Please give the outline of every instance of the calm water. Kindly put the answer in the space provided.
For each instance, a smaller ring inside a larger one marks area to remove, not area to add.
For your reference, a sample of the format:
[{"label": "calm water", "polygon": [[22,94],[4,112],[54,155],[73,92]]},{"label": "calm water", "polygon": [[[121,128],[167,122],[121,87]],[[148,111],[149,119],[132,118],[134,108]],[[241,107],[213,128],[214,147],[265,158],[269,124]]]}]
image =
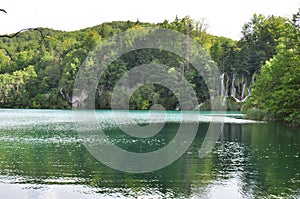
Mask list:
[{"label": "calm water", "polygon": [[[223,132],[211,153],[203,158],[199,158],[198,153],[208,127],[208,123],[201,122],[195,139],[188,151],[180,158],[169,166],[157,171],[141,174],[132,174],[114,170],[97,161],[85,148],[75,129],[72,111],[44,110],[0,110],[0,198],[105,198],[225,198],[300,198],[300,129],[292,128],[278,124],[270,123],[250,123],[232,118],[226,118]],[[99,111],[96,115],[105,130],[106,135],[118,146],[127,150],[147,152],[157,150],[172,140],[178,130],[178,112],[167,112],[167,123],[159,133],[151,138],[133,138],[123,133],[117,128],[112,120],[110,111]],[[144,122],[150,121],[143,112],[132,112],[134,119]],[[195,119],[206,121],[206,115],[199,116],[195,113],[188,113]],[[184,121],[188,123],[194,121]]]}]

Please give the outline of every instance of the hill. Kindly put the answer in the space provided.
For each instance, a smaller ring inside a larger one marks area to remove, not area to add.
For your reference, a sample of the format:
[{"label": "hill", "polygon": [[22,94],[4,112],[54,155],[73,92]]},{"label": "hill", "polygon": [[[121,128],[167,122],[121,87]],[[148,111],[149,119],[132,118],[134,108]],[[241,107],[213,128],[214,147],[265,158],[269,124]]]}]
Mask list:
[{"label": "hill", "polygon": [[[148,27],[160,27],[167,28],[179,31],[185,34],[187,23],[194,26],[194,22],[187,17],[182,19],[177,19],[170,23],[166,21],[162,23],[156,24],[126,21],[118,21],[106,23],[80,30],[69,32],[61,31],[45,28],[38,28],[25,30],[15,35],[2,36],[0,39],[0,75],[1,79],[0,86],[0,107],[5,108],[70,108],[74,81],[78,69],[90,51],[94,49],[96,45],[113,35],[130,29]],[[98,100],[96,106],[98,108],[110,108],[110,97],[116,77],[120,77],[123,73],[131,67],[134,62],[145,63],[152,62],[147,58],[137,60],[137,54],[132,57],[128,57],[117,64],[106,75],[106,79],[99,82],[103,88],[102,95]],[[131,109],[147,109],[154,103],[164,103],[168,109],[175,109],[177,103],[175,98],[173,102],[165,89],[154,86],[150,90],[157,94],[157,99],[147,100],[150,97],[141,93],[136,98],[141,100],[134,100],[131,104]],[[190,36],[203,45],[208,51],[218,38],[194,27],[190,34]],[[198,96],[202,102],[207,98],[207,91],[202,91]],[[175,63],[174,66],[179,72],[179,63]],[[118,70],[119,74],[114,73]],[[199,84],[197,81],[192,83]]]}]

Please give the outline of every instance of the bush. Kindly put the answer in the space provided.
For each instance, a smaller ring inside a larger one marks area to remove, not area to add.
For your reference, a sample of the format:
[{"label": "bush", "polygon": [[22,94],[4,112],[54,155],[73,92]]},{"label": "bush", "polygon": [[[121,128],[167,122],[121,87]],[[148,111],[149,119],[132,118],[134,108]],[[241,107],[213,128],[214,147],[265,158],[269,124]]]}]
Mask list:
[{"label": "bush", "polygon": [[268,111],[255,108],[251,108],[246,111],[246,118],[254,120],[274,120],[276,118],[274,113]]},{"label": "bush", "polygon": [[244,103],[238,102],[234,99],[232,97],[228,97],[226,101],[227,106],[227,110],[230,111],[241,111],[241,107],[242,107]]},{"label": "bush", "polygon": [[[219,98],[217,98],[213,100],[208,100],[203,103],[200,107],[199,110],[206,111],[210,111],[213,103],[213,105],[214,107],[219,110],[223,110],[225,107],[225,106],[222,105],[222,100]],[[235,101],[232,97],[228,97],[226,101],[226,108],[227,111],[240,111],[241,109],[242,103],[239,103]]]},{"label": "bush", "polygon": [[284,118],[284,122],[286,122],[292,126],[300,126],[300,114],[295,111],[295,113],[290,114],[288,117]]}]

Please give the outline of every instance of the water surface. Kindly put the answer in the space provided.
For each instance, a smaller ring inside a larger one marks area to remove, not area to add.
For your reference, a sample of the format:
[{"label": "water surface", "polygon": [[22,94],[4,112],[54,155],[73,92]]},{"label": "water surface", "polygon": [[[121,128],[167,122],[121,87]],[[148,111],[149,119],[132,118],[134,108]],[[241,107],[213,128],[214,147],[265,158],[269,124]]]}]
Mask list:
[{"label": "water surface", "polygon": [[[208,127],[209,113],[202,114],[189,112],[191,118],[185,123],[201,121],[195,140],[184,155],[172,164],[160,170],[142,174],[131,174],[111,169],[98,161],[87,151],[75,129],[72,111],[60,110],[0,110],[0,198],[114,198],[253,198],[300,198],[300,130],[275,123],[254,123],[229,117],[225,119],[224,130],[211,153],[203,158],[199,158],[198,152]],[[96,115],[106,134],[113,143],[124,149],[139,152],[153,151],[162,147],[172,140],[178,129],[180,118],[179,112],[173,111],[167,112],[167,123],[158,134],[150,138],[142,139],[129,137],[116,127],[110,111],[97,111]],[[149,118],[145,112],[135,111],[131,113],[133,118],[142,123],[149,122]],[[152,122],[159,122],[159,113],[156,118]]]}]

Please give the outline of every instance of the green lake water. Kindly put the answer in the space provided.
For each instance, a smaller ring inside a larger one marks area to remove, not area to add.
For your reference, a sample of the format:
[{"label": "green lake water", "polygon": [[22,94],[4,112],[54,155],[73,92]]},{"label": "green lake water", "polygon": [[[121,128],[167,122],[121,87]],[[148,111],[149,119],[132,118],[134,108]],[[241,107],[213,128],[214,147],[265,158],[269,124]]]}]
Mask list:
[{"label": "green lake water", "polygon": [[[72,110],[16,110],[0,109],[0,198],[62,198],[66,199],[83,198],[223,198],[300,198],[300,129],[290,127],[276,123],[258,123],[236,118],[243,118],[239,113],[229,113],[226,118],[223,130],[213,149],[207,156],[200,158],[199,151],[209,125],[209,113],[200,114],[196,112],[188,112],[190,120],[180,121],[180,111],[170,111],[164,114],[167,122],[159,133],[152,137],[146,138],[134,138],[122,132],[115,124],[110,111],[97,111],[95,115],[99,124],[107,136],[115,145],[126,150],[143,153],[157,150],[172,141],[179,127],[180,122],[193,125],[196,121],[200,121],[196,137],[186,152],[178,159],[167,167],[155,171],[144,173],[129,173],[115,170],[103,164],[90,154],[76,130]],[[151,121],[144,111],[131,111],[132,117],[140,123],[159,123],[161,115],[158,113]],[[131,125],[124,120],[125,125]]]}]

